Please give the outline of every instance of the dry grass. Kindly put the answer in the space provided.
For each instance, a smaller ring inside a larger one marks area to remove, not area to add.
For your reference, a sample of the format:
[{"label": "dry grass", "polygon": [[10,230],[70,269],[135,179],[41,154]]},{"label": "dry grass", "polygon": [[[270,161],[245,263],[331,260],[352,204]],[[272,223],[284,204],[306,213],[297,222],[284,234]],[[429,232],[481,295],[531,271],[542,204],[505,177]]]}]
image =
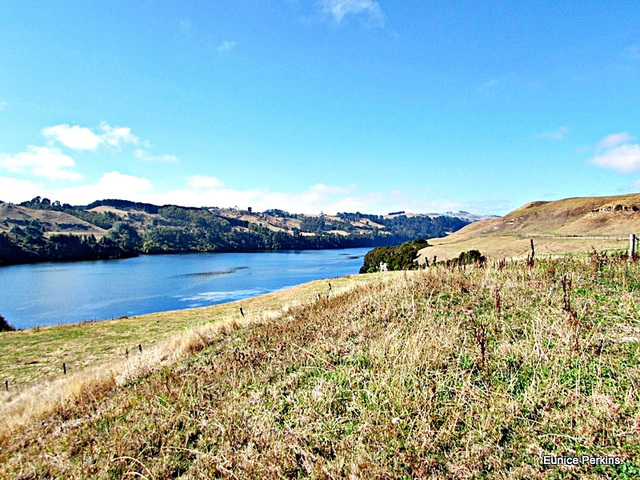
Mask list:
[{"label": "dry grass", "polygon": [[621,249],[627,248],[629,233],[640,233],[640,194],[629,194],[620,196],[571,198],[550,202],[532,202],[521,207],[500,218],[471,224],[446,237],[428,240],[432,247],[422,249],[419,260],[423,265],[425,258],[432,260],[434,256],[441,260],[447,260],[458,256],[461,252],[476,249],[492,259],[525,257],[529,252],[529,239],[534,237],[536,244],[536,252],[540,254],[558,254]]},{"label": "dry grass", "polygon": [[432,260],[434,256],[440,261],[447,260],[458,257],[461,252],[476,249],[489,258],[497,259],[508,258],[526,258],[530,253],[530,239],[533,238],[535,243],[536,255],[563,255],[569,253],[589,253],[594,250],[601,251],[613,251],[622,250],[628,247],[629,239],[622,236],[615,238],[588,238],[532,235],[528,236],[511,235],[461,236],[457,232],[448,237],[433,239],[429,239],[430,246],[420,250],[418,261],[421,265],[425,263],[425,259]]},{"label": "dry grass", "polygon": [[[279,314],[214,327],[201,338],[190,332],[177,359],[151,363],[152,369],[79,390],[44,416],[0,439],[0,477],[24,478],[395,478],[629,478],[640,473],[636,457],[640,444],[640,404],[638,394],[638,368],[640,266],[593,255],[591,259],[538,259],[532,269],[518,262],[454,270],[441,268],[374,277],[390,281],[370,282],[351,290],[296,305]],[[619,458],[622,465],[547,467],[540,463],[543,454],[610,456]]]},{"label": "dry grass", "polygon": [[54,381],[64,377],[62,363],[66,364],[68,373],[73,373],[126,359],[129,351],[129,358],[135,358],[139,353],[138,345],[142,345],[144,352],[158,342],[165,340],[183,330],[207,323],[231,319],[240,319],[239,307],[251,318],[259,317],[270,311],[279,312],[287,305],[304,302],[320,293],[328,293],[328,281],[337,291],[350,288],[365,281],[371,281],[376,277],[355,276],[311,282],[288,289],[261,296],[215,306],[166,312],[104,321],[71,324],[0,333],[0,382],[4,388],[4,381],[8,379],[10,388],[8,393],[0,389],[0,414],[3,404],[26,388],[47,381]]}]

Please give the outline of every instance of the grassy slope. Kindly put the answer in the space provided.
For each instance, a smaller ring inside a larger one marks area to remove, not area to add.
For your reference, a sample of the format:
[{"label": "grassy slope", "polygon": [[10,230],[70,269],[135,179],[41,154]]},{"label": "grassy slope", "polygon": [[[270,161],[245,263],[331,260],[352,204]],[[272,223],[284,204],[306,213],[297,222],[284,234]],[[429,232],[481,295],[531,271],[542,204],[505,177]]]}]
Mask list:
[{"label": "grassy slope", "polygon": [[363,282],[371,281],[376,277],[355,276],[310,282],[286,290],[244,300],[208,307],[166,312],[104,321],[79,323],[0,333],[0,381],[9,380],[10,392],[0,391],[0,402],[9,401],[26,387],[45,380],[49,381],[63,378],[62,363],[66,364],[69,373],[89,367],[95,367],[108,362],[125,359],[127,350],[132,358],[139,353],[138,345],[142,345],[143,351],[160,341],[164,340],[182,330],[206,323],[241,318],[238,308],[242,307],[247,318],[259,318],[270,312],[280,312],[284,307],[306,301],[319,293],[327,293],[329,281],[336,291],[350,288]]},{"label": "grassy slope", "polygon": [[24,221],[37,220],[44,226],[47,232],[81,235],[93,235],[97,238],[101,238],[104,234],[105,230],[66,213],[54,211],[42,210],[37,210],[6,203],[0,203],[0,222],[6,222],[7,225],[0,224],[0,231],[9,231],[9,226],[13,224],[12,220]]},{"label": "grassy slope", "polygon": [[[554,259],[538,261],[532,270],[521,263],[456,270],[443,268],[371,277],[377,280],[348,291],[292,307],[279,316],[226,326],[194,346],[190,356],[122,382],[105,382],[78,389],[72,397],[26,427],[0,437],[0,476],[26,478],[121,478],[128,475],[143,478],[332,478],[349,476],[363,478],[627,478],[636,473],[640,443],[640,411],[638,373],[640,266],[594,256],[590,259]],[[543,467],[539,459],[542,454],[617,456],[624,462],[619,466]]]},{"label": "grassy slope", "polygon": [[[432,259],[434,255],[443,260],[455,257],[460,253],[474,248],[493,258],[526,256],[530,252],[529,238],[534,238],[537,252],[543,254],[554,254],[572,252],[588,252],[594,248],[598,250],[626,248],[629,233],[640,233],[640,211],[634,211],[633,207],[640,208],[640,194],[629,194],[617,196],[570,198],[552,202],[532,202],[498,219],[471,224],[447,237],[429,241],[433,246],[421,251],[421,262],[426,257]],[[625,210],[614,210],[615,205],[623,206]],[[592,238],[604,236],[611,238]]]}]

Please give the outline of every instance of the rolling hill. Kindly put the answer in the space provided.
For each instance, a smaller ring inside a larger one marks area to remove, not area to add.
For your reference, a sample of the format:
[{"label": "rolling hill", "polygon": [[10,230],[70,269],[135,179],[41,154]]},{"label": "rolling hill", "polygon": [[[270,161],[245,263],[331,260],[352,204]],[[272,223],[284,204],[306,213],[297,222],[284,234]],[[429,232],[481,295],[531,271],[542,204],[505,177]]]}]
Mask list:
[{"label": "rolling hill", "polygon": [[495,258],[524,256],[530,253],[530,238],[534,239],[537,254],[552,254],[589,251],[593,249],[617,249],[626,247],[630,233],[640,232],[640,194],[628,194],[616,196],[570,198],[554,201],[539,201],[529,203],[500,218],[470,224],[449,236],[430,240],[431,245],[420,252],[420,260],[423,264],[426,257],[431,260],[435,255],[440,261],[456,257],[462,252],[474,249],[480,250],[484,255]]}]

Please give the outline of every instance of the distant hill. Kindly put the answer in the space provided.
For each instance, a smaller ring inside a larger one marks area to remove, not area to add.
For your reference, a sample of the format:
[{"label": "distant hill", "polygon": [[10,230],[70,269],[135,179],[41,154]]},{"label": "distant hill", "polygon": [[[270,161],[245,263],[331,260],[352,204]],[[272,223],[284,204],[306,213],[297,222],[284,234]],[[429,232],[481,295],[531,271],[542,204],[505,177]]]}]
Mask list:
[{"label": "distant hill", "polygon": [[500,218],[470,224],[448,237],[430,240],[431,246],[421,251],[421,259],[434,257],[443,260],[458,256],[463,251],[477,249],[489,257],[514,257],[528,255],[530,248],[530,238],[533,238],[537,253],[546,254],[589,251],[593,249],[606,249],[625,248],[630,233],[640,233],[640,194],[628,194],[616,196],[570,198],[554,201],[539,201],[529,203]]},{"label": "distant hill", "polygon": [[495,215],[479,215],[464,211],[459,211],[457,212],[446,212],[438,214],[437,213],[429,214],[434,216],[441,215],[445,215],[450,217],[462,219],[468,221],[472,223],[482,221],[490,220],[500,218],[499,216]]},{"label": "distant hill", "polygon": [[368,247],[395,245],[412,239],[440,237],[464,227],[469,221],[451,216],[411,215],[400,214],[383,216],[359,213],[340,213],[336,215],[314,215],[294,214],[276,209],[254,212],[250,209],[199,208],[141,203],[115,199],[100,200],[85,206],[74,206],[38,197],[18,205],[0,202],[0,265],[44,261],[120,258],[140,254],[198,252],[223,252]]}]

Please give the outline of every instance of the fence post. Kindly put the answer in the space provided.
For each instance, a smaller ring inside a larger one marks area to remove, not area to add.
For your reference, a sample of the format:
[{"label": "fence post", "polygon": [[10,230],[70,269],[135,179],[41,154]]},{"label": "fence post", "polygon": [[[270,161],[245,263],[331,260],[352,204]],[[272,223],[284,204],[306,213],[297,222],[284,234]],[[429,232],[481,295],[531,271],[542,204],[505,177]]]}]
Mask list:
[{"label": "fence post", "polygon": [[629,251],[629,259],[632,260],[635,258],[635,248],[636,238],[635,234],[630,234]]},{"label": "fence post", "polygon": [[62,365],[64,374],[66,375],[67,372],[66,363],[63,363]]}]

